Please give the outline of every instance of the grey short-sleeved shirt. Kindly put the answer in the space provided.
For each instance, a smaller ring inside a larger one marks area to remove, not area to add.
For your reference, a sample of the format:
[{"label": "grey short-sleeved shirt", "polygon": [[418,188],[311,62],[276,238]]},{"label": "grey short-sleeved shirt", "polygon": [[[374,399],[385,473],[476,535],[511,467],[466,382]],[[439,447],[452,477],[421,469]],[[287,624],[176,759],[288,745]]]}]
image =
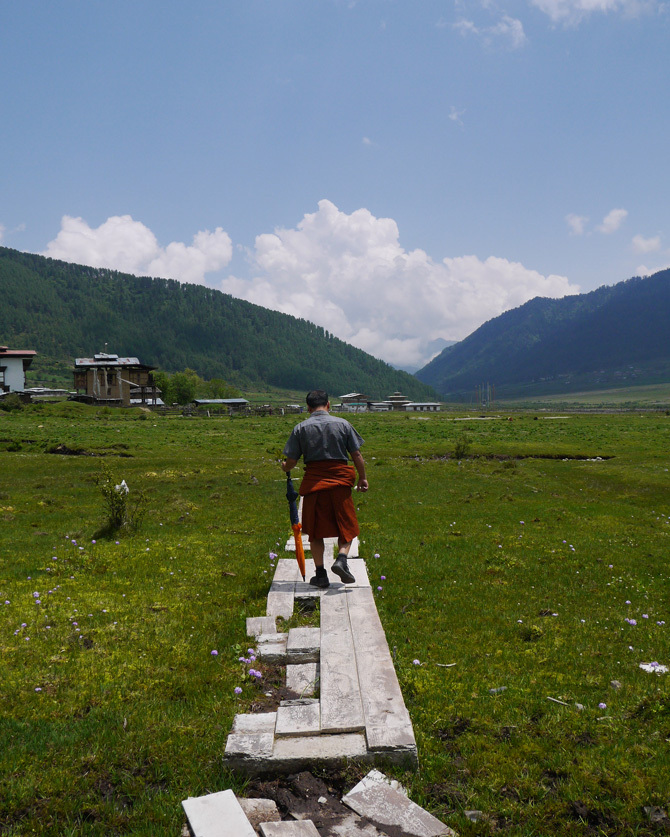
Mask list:
[{"label": "grey short-sleeved shirt", "polygon": [[347,460],[349,454],[358,450],[363,443],[363,439],[349,422],[344,419],[333,416],[325,410],[316,410],[309,418],[295,426],[283,450],[283,455],[288,458],[298,460],[302,455],[305,463],[326,460]]}]

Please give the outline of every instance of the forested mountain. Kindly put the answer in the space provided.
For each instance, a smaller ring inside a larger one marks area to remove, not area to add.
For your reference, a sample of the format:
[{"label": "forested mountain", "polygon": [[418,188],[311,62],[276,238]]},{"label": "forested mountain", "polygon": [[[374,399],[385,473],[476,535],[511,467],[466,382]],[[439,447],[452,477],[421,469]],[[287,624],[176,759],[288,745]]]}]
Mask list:
[{"label": "forested mountain", "polygon": [[588,293],[556,299],[537,298],[486,323],[461,342],[446,349],[416,374],[419,379],[432,385],[447,399],[469,399],[479,384],[494,384],[496,395],[546,394],[670,380],[670,270],[664,270],[652,276],[632,279]]},{"label": "forested mountain", "polygon": [[358,390],[374,398],[385,398],[396,389],[416,400],[434,400],[437,396],[431,387],[352,346],[310,322],[257,306],[210,288],[163,279],[143,277],[72,264],[0,247],[0,343],[11,347],[35,349],[39,353],[30,370],[30,383],[65,382],[71,387],[74,358],[106,350],[124,356],[136,356],[143,362],[169,372],[191,368],[205,379],[222,378],[243,389],[251,386],[266,385],[306,391],[317,386],[335,394]]}]

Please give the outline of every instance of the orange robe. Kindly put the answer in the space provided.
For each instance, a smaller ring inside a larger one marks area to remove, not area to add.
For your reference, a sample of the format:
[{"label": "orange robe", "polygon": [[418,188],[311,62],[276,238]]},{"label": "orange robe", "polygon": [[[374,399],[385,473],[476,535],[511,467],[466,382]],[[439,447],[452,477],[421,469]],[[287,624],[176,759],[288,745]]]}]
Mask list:
[{"label": "orange robe", "polygon": [[311,537],[316,538],[338,537],[347,542],[352,541],[360,532],[351,493],[356,480],[356,472],[353,467],[340,460],[322,460],[306,464],[304,476],[298,493],[304,497],[302,511],[302,530]]}]

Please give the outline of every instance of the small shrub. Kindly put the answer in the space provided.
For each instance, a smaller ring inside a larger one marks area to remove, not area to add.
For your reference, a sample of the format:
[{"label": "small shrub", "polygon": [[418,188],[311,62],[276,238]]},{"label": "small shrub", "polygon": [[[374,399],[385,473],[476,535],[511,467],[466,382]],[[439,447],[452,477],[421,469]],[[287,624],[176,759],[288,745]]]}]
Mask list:
[{"label": "small shrub", "polygon": [[456,442],[454,452],[454,457],[459,460],[467,457],[470,452],[471,447],[470,442],[467,436],[464,433]]},{"label": "small shrub", "polygon": [[101,474],[96,478],[96,482],[103,496],[107,517],[105,524],[96,534],[100,537],[113,534],[125,529],[135,531],[140,527],[146,508],[146,498],[143,492],[139,491],[134,492],[132,496],[129,488],[124,479],[119,480],[111,471],[108,466],[104,465]]},{"label": "small shrub", "polygon": [[0,398],[0,410],[6,411],[6,412],[23,409],[23,404],[18,394],[13,392]]}]

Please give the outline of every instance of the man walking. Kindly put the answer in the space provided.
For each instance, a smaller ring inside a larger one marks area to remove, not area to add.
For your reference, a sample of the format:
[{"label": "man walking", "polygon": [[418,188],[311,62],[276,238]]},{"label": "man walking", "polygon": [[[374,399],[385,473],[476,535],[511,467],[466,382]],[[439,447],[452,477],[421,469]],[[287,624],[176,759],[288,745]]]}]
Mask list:
[{"label": "man walking", "polygon": [[[310,579],[310,583],[323,589],[330,585],[324,564],[324,537],[338,537],[338,555],[331,569],[345,583],[354,583],[355,579],[348,566],[347,559],[352,541],[360,532],[351,493],[354,483],[359,491],[368,491],[364,459],[359,451],[364,440],[347,420],[330,415],[329,395],[323,390],[313,390],[307,394],[306,401],[310,417],[295,426],[283,450],[284,460],[281,467],[285,473],[292,470],[302,455],[305,465],[305,473],[298,492],[303,496],[302,529],[309,536],[310,546],[316,569],[316,575]],[[347,463],[350,454],[354,468]]]}]

